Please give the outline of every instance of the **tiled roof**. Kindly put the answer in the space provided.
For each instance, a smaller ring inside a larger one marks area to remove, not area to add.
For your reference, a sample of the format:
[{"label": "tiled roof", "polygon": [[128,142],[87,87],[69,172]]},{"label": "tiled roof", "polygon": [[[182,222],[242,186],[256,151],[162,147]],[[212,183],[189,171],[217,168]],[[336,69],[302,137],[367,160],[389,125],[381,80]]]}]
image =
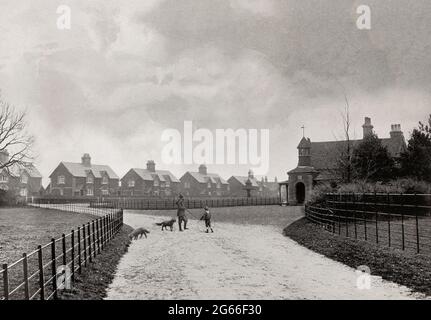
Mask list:
[{"label": "tiled roof", "polygon": [[[315,168],[316,170],[335,169],[338,167],[338,160],[340,153],[346,150],[347,142],[345,141],[329,141],[325,142],[311,142],[310,155],[311,153],[311,166]],[[382,145],[386,147],[392,156],[398,156],[405,147],[405,143],[403,139],[384,138],[385,139],[380,139]],[[354,148],[363,140],[351,140],[352,148]]]},{"label": "tiled roof", "polygon": [[211,183],[217,183],[219,180],[221,184],[227,185],[229,183],[217,174],[213,173],[208,173],[205,175],[198,172],[189,172],[191,171],[187,172],[200,183],[206,183],[209,181],[211,181]]},{"label": "tiled roof", "polygon": [[180,182],[170,171],[166,170],[157,170],[154,172],[150,171],[146,169],[134,168],[131,169],[137,173],[143,180],[149,181],[153,181],[156,176],[158,177],[158,178],[161,182],[165,182],[167,177],[169,177],[170,181],[173,182]]},{"label": "tiled roof", "polygon": [[86,177],[88,172],[91,171],[93,174],[95,178],[101,178],[103,172],[106,172],[111,179],[119,179],[118,175],[108,166],[106,165],[98,165],[84,166],[83,164],[79,163],[65,162],[61,162],[74,177]]},{"label": "tiled roof", "polygon": [[[245,186],[248,179],[250,178],[247,176],[234,176],[230,177],[233,178],[237,180],[241,185]],[[252,186],[254,187],[258,187],[259,185],[258,180],[257,182],[256,178],[251,178],[250,181],[252,182]]]}]

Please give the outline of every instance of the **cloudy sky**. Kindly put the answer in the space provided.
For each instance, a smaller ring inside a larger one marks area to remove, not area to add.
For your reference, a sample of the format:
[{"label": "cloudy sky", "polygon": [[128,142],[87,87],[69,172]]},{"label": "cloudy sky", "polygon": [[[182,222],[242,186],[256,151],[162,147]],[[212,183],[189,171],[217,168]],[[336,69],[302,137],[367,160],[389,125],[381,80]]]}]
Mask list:
[{"label": "cloudy sky", "polygon": [[[36,135],[36,162],[45,177],[61,160],[78,161],[84,152],[90,152],[94,163],[108,163],[122,176],[130,167],[144,167],[147,159],[154,159],[161,169],[162,131],[168,128],[182,129],[184,120],[192,120],[196,128],[270,129],[270,178],[287,179],[286,171],[296,166],[297,158],[296,146],[302,135],[301,126],[305,125],[307,134],[313,141],[331,140],[342,135],[340,112],[344,107],[344,92],[349,98],[356,137],[361,137],[361,125],[365,116],[370,116],[380,137],[388,136],[391,123],[401,123],[406,136],[419,120],[426,120],[431,105],[431,2],[427,0],[380,1],[376,0],[146,0],[60,1],[0,0],[0,87],[3,98],[20,108],[27,108],[31,131]],[[356,7],[365,3],[371,7],[371,30],[358,30]],[[56,9],[62,4],[70,6],[72,22],[71,30],[58,30]],[[244,175],[248,166],[210,166],[209,170],[219,172],[226,178],[233,174]],[[197,167],[176,165],[169,168],[179,176],[185,171]]]}]

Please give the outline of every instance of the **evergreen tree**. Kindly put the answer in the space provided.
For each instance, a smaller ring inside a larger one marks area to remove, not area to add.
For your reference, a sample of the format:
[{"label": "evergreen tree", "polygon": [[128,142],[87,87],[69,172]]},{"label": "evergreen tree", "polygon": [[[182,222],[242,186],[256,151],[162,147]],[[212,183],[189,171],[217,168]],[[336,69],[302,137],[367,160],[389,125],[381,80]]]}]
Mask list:
[{"label": "evergreen tree", "polygon": [[408,142],[407,151],[401,154],[401,171],[403,175],[414,178],[418,180],[423,180],[431,182],[431,114],[426,125],[419,121],[419,127],[414,129]]},{"label": "evergreen tree", "polygon": [[353,152],[352,163],[354,175],[354,178],[369,181],[385,181],[393,178],[395,164],[386,147],[383,146],[380,139],[374,133],[365,137],[355,148]]}]

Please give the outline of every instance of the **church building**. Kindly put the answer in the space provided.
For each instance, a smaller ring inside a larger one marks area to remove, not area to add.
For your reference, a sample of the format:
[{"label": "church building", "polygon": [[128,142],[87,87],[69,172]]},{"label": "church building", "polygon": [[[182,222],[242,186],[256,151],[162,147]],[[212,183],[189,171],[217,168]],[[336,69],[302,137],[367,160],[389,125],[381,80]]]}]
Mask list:
[{"label": "church building", "polygon": [[[340,181],[338,163],[341,152],[346,149],[347,141],[336,141],[314,142],[304,136],[297,147],[298,151],[298,164],[296,168],[288,172],[288,181],[282,184],[287,187],[287,202],[292,205],[301,204],[308,201],[312,190],[315,185]],[[406,148],[406,144],[400,124],[391,125],[390,137],[381,139],[382,145],[386,147],[391,156],[397,158]],[[370,118],[366,117],[363,126],[363,138],[373,132],[373,126]],[[352,149],[363,140],[362,139],[350,141]]]}]

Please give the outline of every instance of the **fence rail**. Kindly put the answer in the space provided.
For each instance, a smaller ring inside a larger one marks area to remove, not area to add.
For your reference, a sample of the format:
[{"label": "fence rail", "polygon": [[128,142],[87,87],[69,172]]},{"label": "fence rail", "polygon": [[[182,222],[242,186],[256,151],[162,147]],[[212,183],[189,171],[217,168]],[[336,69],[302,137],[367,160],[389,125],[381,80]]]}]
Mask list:
[{"label": "fence rail", "polygon": [[[0,278],[2,285],[2,289],[0,293],[0,300],[20,299],[31,300],[44,300],[57,299],[60,291],[68,288],[67,284],[75,282],[75,274],[81,274],[83,270],[106,246],[123,226],[123,209],[106,210],[104,216],[97,212],[100,217],[74,229],[69,234],[63,234],[59,239],[52,238],[50,242],[44,245],[39,245],[36,250],[23,254],[22,258],[10,264],[3,264],[0,270]],[[62,209],[72,209],[65,205]]]},{"label": "fence rail", "polygon": [[332,233],[351,238],[373,242],[379,245],[386,246],[418,253],[431,254],[431,195],[413,194],[384,194],[370,193],[356,194],[352,193],[346,194],[336,194],[332,193],[325,196],[325,201],[318,205],[306,205],[305,210],[306,216],[309,220],[322,226]]},{"label": "fence rail", "polygon": [[[39,198],[32,204],[40,207],[49,206],[51,207],[57,204],[63,207],[68,205],[71,209],[75,210],[77,206],[89,205],[87,211],[95,210],[105,208],[117,208],[143,210],[158,210],[177,209],[176,198],[167,198],[163,199],[155,198],[91,198],[84,202],[84,199],[78,198],[76,202],[74,198],[65,199]],[[215,198],[186,198],[184,202],[185,206],[190,209],[197,208],[201,208],[205,206],[214,207],[250,206],[273,205],[280,205],[280,201],[279,197],[236,197],[229,198],[225,197]]]}]

